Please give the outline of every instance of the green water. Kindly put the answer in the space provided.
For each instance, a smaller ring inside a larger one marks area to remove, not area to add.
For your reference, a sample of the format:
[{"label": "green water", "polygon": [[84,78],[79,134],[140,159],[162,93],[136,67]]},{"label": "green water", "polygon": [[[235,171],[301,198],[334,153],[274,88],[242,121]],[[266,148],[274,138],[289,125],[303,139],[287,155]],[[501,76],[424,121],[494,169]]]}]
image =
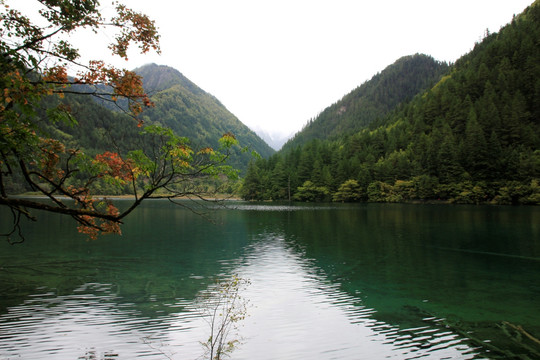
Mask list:
[{"label": "green water", "polygon": [[[206,340],[206,328],[197,311],[195,299],[218,278],[236,274],[252,282],[242,295],[250,301],[249,315],[238,330],[243,343],[232,355],[232,359],[373,359],[394,358],[531,359],[540,358],[540,346],[524,334],[540,338],[540,209],[536,207],[505,207],[375,204],[333,205],[229,203],[229,209],[216,208],[208,213],[213,222],[164,201],[145,202],[125,223],[122,236],[104,236],[93,242],[85,241],[69,218],[40,213],[39,223],[25,223],[26,242],[19,245],[0,244],[0,359],[89,359],[94,358],[197,359],[203,352],[199,342]],[[0,212],[0,232],[9,225],[8,212]]]}]

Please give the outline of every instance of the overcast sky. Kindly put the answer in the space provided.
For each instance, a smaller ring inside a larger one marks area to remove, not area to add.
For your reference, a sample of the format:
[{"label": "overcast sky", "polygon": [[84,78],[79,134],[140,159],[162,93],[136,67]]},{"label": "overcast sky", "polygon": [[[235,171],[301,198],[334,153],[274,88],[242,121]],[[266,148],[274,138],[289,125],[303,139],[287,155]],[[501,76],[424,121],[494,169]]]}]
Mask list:
[{"label": "overcast sky", "polygon": [[[123,0],[127,6],[147,14],[155,20],[161,35],[162,55],[130,56],[130,62],[121,61],[114,64],[130,69],[152,62],[174,67],[203,89],[216,97],[245,124],[255,130],[261,129],[272,132],[291,133],[299,131],[308,120],[402,56],[418,53],[428,54],[438,60],[452,62],[470,50],[483,36],[486,29],[495,32],[531,4],[532,0],[274,0]],[[93,40],[77,45],[88,50],[93,57],[102,57],[107,53],[94,47],[100,40]],[[9,3],[36,3],[31,0],[8,0]],[[110,7],[110,0],[101,0],[103,7]]]}]

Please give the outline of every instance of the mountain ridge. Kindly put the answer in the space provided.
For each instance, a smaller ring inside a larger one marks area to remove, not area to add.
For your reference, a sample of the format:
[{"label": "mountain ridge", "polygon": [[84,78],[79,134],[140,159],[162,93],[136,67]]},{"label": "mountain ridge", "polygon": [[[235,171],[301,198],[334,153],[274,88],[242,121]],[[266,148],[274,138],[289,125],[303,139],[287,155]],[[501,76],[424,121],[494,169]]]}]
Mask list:
[{"label": "mountain ridge", "polygon": [[417,93],[427,89],[438,81],[441,76],[448,70],[448,64],[434,60],[431,56],[420,54],[415,54],[402,57],[344,96],[339,100],[326,108],[313,119],[311,120],[284,145],[282,149],[286,150],[305,143],[313,139],[328,139],[354,132],[367,126],[378,118],[382,118],[397,105],[412,99]]},{"label": "mountain ridge", "polygon": [[178,70],[172,67],[165,65],[159,65],[155,63],[149,63],[133,70],[133,71],[142,77],[143,87],[150,96],[156,93],[164,90],[175,85],[179,84],[186,88],[195,94],[206,94],[207,92],[202,89],[186,77]]},{"label": "mountain ridge", "polygon": [[[142,117],[145,122],[162,125],[173,129],[178,135],[188,137],[195,145],[217,147],[219,138],[225,133],[231,132],[238,140],[241,146],[245,146],[257,152],[263,157],[267,157],[273,154],[274,150],[254,131],[244,124],[233,114],[214,96],[199,87],[177,70],[169,66],[151,63],[133,70],[143,77],[143,86],[156,106],[143,111]],[[245,169],[249,160],[249,154],[236,151],[231,160],[231,165]]]}]

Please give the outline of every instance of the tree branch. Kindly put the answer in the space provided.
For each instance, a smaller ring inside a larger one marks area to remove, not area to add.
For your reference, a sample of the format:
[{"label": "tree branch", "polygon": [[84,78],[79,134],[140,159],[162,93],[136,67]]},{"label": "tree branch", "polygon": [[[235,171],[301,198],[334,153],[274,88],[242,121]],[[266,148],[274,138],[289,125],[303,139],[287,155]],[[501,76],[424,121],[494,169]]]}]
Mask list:
[{"label": "tree branch", "polygon": [[66,207],[65,205],[61,206],[51,205],[44,203],[21,198],[0,197],[0,205],[6,205],[13,209],[20,210],[24,208],[28,208],[73,216],[89,216],[114,222],[121,223],[119,216],[102,213],[95,210],[85,209],[78,209]]}]

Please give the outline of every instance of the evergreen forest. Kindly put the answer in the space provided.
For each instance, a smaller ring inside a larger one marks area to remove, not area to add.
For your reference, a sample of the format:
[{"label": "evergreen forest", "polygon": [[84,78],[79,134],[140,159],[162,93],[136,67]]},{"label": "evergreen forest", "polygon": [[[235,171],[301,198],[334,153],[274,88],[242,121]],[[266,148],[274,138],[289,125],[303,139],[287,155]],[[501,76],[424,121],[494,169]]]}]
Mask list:
[{"label": "evergreen forest", "polygon": [[[143,76],[143,86],[155,105],[147,109],[140,116],[144,125],[154,125],[169,129],[189,143],[192,149],[219,148],[219,139],[225,134],[232,134],[241,145],[230,148],[231,154],[227,161],[228,166],[239,171],[240,175],[245,174],[248,164],[254,153],[266,158],[275,152],[255,133],[242,123],[213,96],[200,88],[172,67],[149,64],[135,70],[137,74]],[[92,158],[110,149],[112,143],[116,152],[124,155],[131,151],[140,150],[149,151],[155,145],[144,141],[143,128],[133,125],[133,118],[127,114],[127,102],[120,100],[115,102],[105,96],[91,98],[77,93],[92,92],[96,90],[82,85],[75,85],[61,97],[51,96],[45,98],[37,113],[38,121],[45,132],[52,138],[62,141],[67,148],[76,149],[83,152]],[[14,173],[11,180],[6,182],[6,190],[15,193],[22,193],[31,191],[20,174]],[[100,182],[92,190],[100,194],[111,195],[118,195],[129,193],[129,189],[123,189]],[[233,192],[239,184],[227,185],[226,192]],[[220,185],[218,179],[216,184],[203,184],[204,187]],[[46,119],[55,119],[52,123]],[[80,176],[80,183],[85,180]],[[79,122],[75,119],[85,119]]]},{"label": "evergreen forest", "polygon": [[401,59],[324,111],[283,147],[281,151],[269,157],[250,162],[241,192],[243,199],[259,200],[405,202],[426,201],[442,201],[472,204],[540,204],[540,2],[536,1],[497,33],[486,33],[482,41],[478,42],[471,51],[450,65],[437,62],[428,56],[418,54]]}]

